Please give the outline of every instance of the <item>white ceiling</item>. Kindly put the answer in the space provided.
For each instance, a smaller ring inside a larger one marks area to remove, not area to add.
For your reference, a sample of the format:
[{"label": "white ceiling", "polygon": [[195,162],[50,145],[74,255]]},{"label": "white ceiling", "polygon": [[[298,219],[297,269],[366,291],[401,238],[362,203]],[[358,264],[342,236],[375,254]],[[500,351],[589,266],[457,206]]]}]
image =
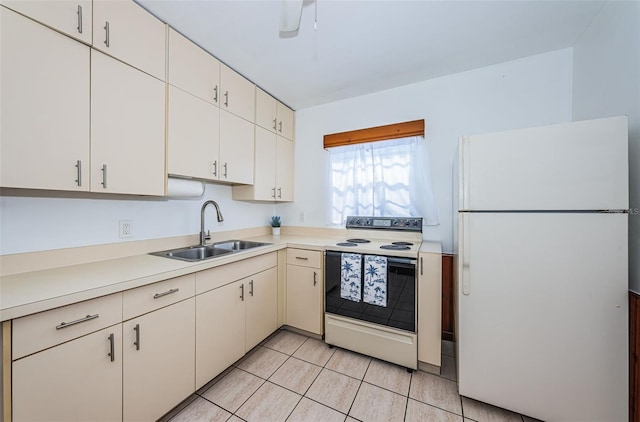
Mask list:
[{"label": "white ceiling", "polygon": [[[240,73],[294,109],[298,109],[395,87],[536,54],[572,46],[602,9],[606,1],[553,1],[549,0],[473,1],[305,0],[300,29],[296,37],[282,38],[279,33],[280,0],[136,0],[144,7]],[[317,32],[313,28],[317,5]]]}]

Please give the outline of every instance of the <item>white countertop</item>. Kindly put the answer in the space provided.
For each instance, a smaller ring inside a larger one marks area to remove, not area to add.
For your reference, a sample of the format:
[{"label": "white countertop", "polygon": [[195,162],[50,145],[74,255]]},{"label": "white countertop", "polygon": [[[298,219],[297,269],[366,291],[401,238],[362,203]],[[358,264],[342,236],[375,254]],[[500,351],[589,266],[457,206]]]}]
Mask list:
[{"label": "white countertop", "polygon": [[[335,237],[287,235],[275,236],[265,235],[246,239],[271,243],[271,245],[235,253],[212,259],[194,263],[145,254],[141,254],[127,257],[10,275],[0,277],[0,322],[93,298],[134,288],[171,278],[207,269],[286,248],[298,248],[318,250],[325,250],[325,246],[336,241]],[[440,253],[440,243],[423,242],[422,252]]]}]

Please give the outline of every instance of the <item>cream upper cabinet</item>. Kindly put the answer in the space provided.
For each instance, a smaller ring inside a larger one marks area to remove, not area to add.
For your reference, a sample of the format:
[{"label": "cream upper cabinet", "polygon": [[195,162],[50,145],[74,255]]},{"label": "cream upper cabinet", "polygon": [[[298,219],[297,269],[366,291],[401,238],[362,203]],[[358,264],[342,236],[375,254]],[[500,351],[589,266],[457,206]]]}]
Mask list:
[{"label": "cream upper cabinet", "polygon": [[[200,388],[244,355],[245,327],[244,294],[244,284],[238,281],[196,296],[196,389]],[[197,277],[208,277],[208,272],[197,273]]]},{"label": "cream upper cabinet", "polygon": [[5,6],[29,17],[67,35],[87,44],[91,44],[92,38],[92,0],[86,0],[1,0],[0,4]]},{"label": "cream upper cabinet", "polygon": [[293,175],[294,157],[293,142],[277,135],[276,172],[276,201],[293,201]]},{"label": "cream upper cabinet", "polygon": [[218,169],[220,181],[243,184],[252,184],[254,181],[254,147],[255,125],[237,116],[220,109],[220,144]]},{"label": "cream upper cabinet", "polygon": [[225,65],[221,63],[220,76],[220,86],[221,90],[220,105],[221,109],[225,110],[233,114],[253,123],[255,120],[255,85],[251,82]]},{"label": "cream upper cabinet", "polygon": [[92,49],[91,81],[91,191],[113,193],[152,195],[164,195],[166,175],[165,162],[165,83]]},{"label": "cream upper cabinet", "polygon": [[245,186],[234,186],[232,191],[233,199],[240,200],[265,201],[293,201],[293,142],[288,140],[256,125],[255,132],[255,145],[254,184]]},{"label": "cream upper cabinet", "polygon": [[276,100],[260,88],[256,87],[256,124],[272,132],[293,141],[294,129],[294,111]]},{"label": "cream upper cabinet", "polygon": [[195,391],[195,298],[187,299],[125,322],[123,326],[123,421],[151,421],[159,418]]},{"label": "cream upper cabinet", "polygon": [[277,119],[278,117],[277,133],[282,136],[290,140],[294,140],[294,113],[291,109],[279,102],[277,104]]},{"label": "cream upper cabinet", "polygon": [[321,335],[323,334],[323,298],[324,294],[323,283],[322,258],[321,252],[289,248],[287,252],[286,297],[286,324],[290,326]]},{"label": "cream upper cabinet", "polygon": [[0,89],[0,113],[2,117],[0,128],[0,186],[6,187],[89,191],[89,156],[90,48],[5,8],[0,7],[0,40],[1,44]]},{"label": "cream upper cabinet", "polygon": [[131,0],[93,0],[93,47],[119,59],[161,80],[166,81],[166,25]]},{"label": "cream upper cabinet", "polygon": [[168,174],[208,180],[218,180],[220,136],[219,108],[212,104],[170,85],[168,92],[168,161]]},{"label": "cream upper cabinet", "polygon": [[168,71],[167,80],[170,84],[212,104],[218,105],[220,97],[219,87],[220,81],[220,62],[214,57],[185,37],[169,27],[168,38]]},{"label": "cream upper cabinet", "polygon": [[247,289],[246,294],[245,327],[245,350],[250,350],[267,337],[277,329],[277,305],[278,303],[277,268],[275,267],[254,275],[244,280]]}]

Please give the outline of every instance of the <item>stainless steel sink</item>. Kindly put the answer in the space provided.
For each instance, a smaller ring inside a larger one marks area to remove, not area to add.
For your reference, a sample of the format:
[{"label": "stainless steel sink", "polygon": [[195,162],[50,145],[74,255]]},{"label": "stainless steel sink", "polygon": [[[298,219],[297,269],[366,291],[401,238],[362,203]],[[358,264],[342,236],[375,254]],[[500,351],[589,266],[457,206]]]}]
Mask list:
[{"label": "stainless steel sink", "polygon": [[231,241],[219,242],[212,244],[213,247],[234,251],[239,251],[243,250],[250,249],[257,247],[269,245],[269,243],[249,241],[237,240],[229,240]]},{"label": "stainless steel sink", "polygon": [[229,240],[231,241],[220,242],[205,246],[194,246],[156,252],[150,253],[152,255],[175,259],[190,262],[196,262],[210,259],[222,256],[236,252],[242,251],[262,246],[270,245],[270,243],[236,240]]}]

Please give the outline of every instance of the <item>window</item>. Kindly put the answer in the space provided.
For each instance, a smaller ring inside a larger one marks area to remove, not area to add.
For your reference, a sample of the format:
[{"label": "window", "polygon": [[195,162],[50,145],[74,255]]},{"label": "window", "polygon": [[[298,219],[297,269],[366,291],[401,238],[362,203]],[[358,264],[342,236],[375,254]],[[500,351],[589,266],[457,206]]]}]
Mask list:
[{"label": "window", "polygon": [[395,216],[399,217],[410,216],[423,217],[426,225],[439,224],[431,183],[429,159],[426,143],[422,137],[412,137],[376,142],[369,142],[330,148],[330,215],[332,224],[343,225],[348,215],[378,216]]}]

